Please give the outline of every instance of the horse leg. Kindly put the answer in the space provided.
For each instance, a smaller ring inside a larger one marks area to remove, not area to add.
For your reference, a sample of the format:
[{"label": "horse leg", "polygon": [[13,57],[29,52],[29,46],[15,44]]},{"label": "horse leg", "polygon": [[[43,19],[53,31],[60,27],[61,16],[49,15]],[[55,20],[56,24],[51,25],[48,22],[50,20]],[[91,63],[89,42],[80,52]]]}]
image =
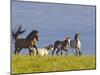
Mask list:
[{"label": "horse leg", "polygon": [[16,55],[17,48],[16,50],[15,48],[14,54]]},{"label": "horse leg", "polygon": [[28,47],[29,53],[30,57],[31,55],[32,50],[29,48]]},{"label": "horse leg", "polygon": [[61,57],[62,55],[62,49],[61,51]]},{"label": "horse leg", "polygon": [[15,49],[14,53],[16,56],[16,53],[18,49],[16,46]]},{"label": "horse leg", "polygon": [[18,55],[22,48],[20,48],[19,50],[18,48],[17,55]]},{"label": "horse leg", "polygon": [[75,55],[78,56],[78,52],[77,49],[75,49],[76,53]]},{"label": "horse leg", "polygon": [[56,50],[55,46],[52,52],[52,57],[54,53],[55,49]]},{"label": "horse leg", "polygon": [[72,50],[74,54],[75,56],[76,54],[74,50],[76,49],[72,48]]},{"label": "horse leg", "polygon": [[35,50],[36,48],[36,50],[38,56],[38,51],[36,45],[34,45]]},{"label": "horse leg", "polygon": [[79,56],[83,55],[82,54],[80,50],[79,52]]},{"label": "horse leg", "polygon": [[78,53],[80,57],[82,54],[79,48],[78,47]]},{"label": "horse leg", "polygon": [[66,49],[63,50],[66,51],[66,57],[68,53],[68,50]]},{"label": "horse leg", "polygon": [[56,53],[58,57],[58,53],[60,50],[59,48],[56,52]]}]

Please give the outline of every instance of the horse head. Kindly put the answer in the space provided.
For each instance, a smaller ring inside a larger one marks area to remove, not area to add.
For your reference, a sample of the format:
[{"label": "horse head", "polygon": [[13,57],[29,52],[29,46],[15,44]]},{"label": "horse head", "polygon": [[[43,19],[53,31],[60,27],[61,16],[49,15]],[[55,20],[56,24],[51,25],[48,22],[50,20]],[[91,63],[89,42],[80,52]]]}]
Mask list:
[{"label": "horse head", "polygon": [[53,45],[51,44],[46,47],[44,48],[48,50],[53,50]]},{"label": "horse head", "polygon": [[36,41],[39,41],[39,31],[35,30],[33,30],[33,32],[32,30],[26,38],[27,39],[32,40],[36,39]]},{"label": "horse head", "polygon": [[74,37],[75,40],[78,40],[80,35],[80,33],[76,33]]},{"label": "horse head", "polygon": [[54,48],[53,44],[50,44],[49,46],[49,50],[53,50],[53,46]]}]

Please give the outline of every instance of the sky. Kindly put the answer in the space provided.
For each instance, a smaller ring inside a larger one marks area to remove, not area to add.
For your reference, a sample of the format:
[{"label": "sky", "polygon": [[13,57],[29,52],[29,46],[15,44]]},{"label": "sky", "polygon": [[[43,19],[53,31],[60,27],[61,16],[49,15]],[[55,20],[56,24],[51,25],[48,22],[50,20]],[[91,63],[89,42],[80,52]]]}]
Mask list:
[{"label": "sky", "polygon": [[[39,41],[37,44],[37,47],[40,48],[44,47],[50,44],[52,44],[57,40],[63,40],[66,36],[69,37],[74,38],[75,33],[80,33],[80,39],[82,46],[81,45],[81,50],[83,54],[95,54],[95,29],[96,25],[95,18],[96,17],[95,14],[96,14],[95,10],[96,10],[95,6],[84,5],[80,5],[64,4],[45,3],[31,2],[26,2],[14,1],[14,0],[12,1],[11,20],[12,18],[11,26],[13,30],[16,30],[20,24],[21,26],[22,24],[23,29],[26,29],[26,32],[21,35],[20,37],[24,38],[34,29],[39,31],[40,32],[40,36]],[[27,53],[28,50],[23,49],[21,52],[22,53]],[[14,51],[13,46],[12,44],[12,51]],[[71,50],[68,51],[71,53]]]}]

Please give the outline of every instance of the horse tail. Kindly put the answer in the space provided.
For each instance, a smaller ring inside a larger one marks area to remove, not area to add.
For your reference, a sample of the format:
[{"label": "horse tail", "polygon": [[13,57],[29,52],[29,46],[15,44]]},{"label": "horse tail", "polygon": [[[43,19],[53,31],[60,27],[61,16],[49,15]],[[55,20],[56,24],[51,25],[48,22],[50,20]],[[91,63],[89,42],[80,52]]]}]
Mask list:
[{"label": "horse tail", "polygon": [[15,41],[17,39],[19,35],[25,32],[27,30],[22,30],[22,26],[20,25],[18,29],[17,29],[15,33],[12,29],[12,36],[14,39]]},{"label": "horse tail", "polygon": [[16,40],[18,36],[13,32],[15,31],[12,31],[12,36],[14,40]]}]

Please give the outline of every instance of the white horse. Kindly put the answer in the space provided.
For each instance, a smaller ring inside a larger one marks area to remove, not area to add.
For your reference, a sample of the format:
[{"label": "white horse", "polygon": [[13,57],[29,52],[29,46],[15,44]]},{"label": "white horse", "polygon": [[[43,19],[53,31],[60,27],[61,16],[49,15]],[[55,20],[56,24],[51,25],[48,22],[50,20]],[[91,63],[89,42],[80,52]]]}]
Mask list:
[{"label": "white horse", "polygon": [[[81,47],[81,43],[79,37],[80,34],[79,33],[75,34],[75,35],[74,39],[70,40],[70,48],[75,49],[75,50],[74,54],[77,56],[78,54],[79,56],[82,55],[81,50],[80,52]],[[76,52],[76,53],[75,54],[75,52]]]},{"label": "white horse", "polygon": [[[49,50],[53,50],[53,45],[49,45],[49,46],[43,48],[39,48],[37,49],[38,51],[38,55],[43,56],[48,56],[48,52]],[[33,52],[35,56],[36,54],[36,49],[32,48],[31,49]]]}]

